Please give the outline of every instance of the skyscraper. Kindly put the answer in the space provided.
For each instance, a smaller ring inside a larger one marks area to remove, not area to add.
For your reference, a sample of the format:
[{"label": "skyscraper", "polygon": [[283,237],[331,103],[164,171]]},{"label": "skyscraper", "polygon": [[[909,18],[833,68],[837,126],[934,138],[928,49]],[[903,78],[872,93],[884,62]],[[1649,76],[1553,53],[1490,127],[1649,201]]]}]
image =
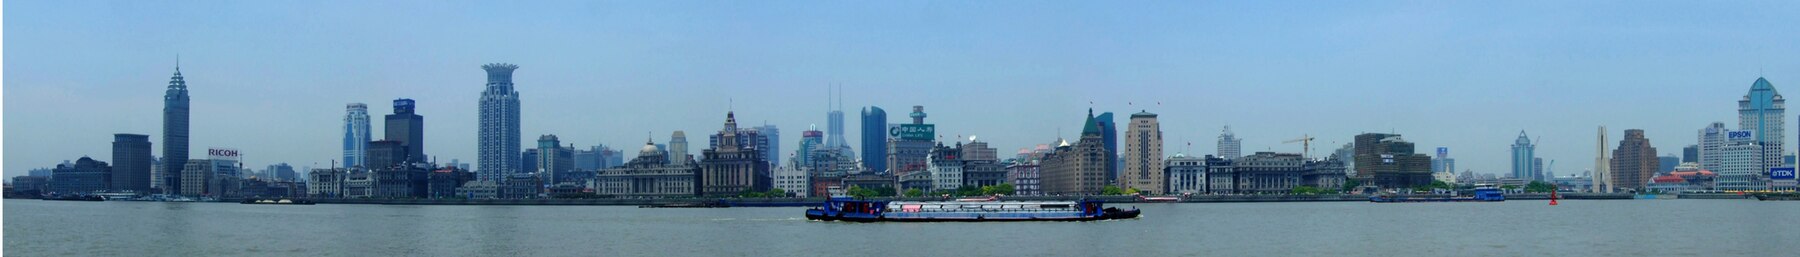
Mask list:
[{"label": "skyscraper", "polygon": [[1680,163],[1680,157],[1675,156],[1671,155],[1666,155],[1658,158],[1659,160],[1659,167],[1656,174],[1662,174],[1667,173],[1673,171],[1675,167]]},{"label": "skyscraper", "polygon": [[1762,170],[1783,165],[1782,156],[1785,152],[1784,136],[1785,118],[1785,101],[1781,96],[1766,79],[1759,77],[1753,84],[1749,92],[1738,102],[1740,129],[1753,131],[1757,144],[1764,147],[1762,161]]},{"label": "skyscraper", "polygon": [[380,140],[368,142],[368,150],[365,156],[365,171],[386,170],[390,169],[406,162],[409,149],[404,142],[393,140]]},{"label": "skyscraper", "polygon": [[343,162],[343,167],[361,167],[365,165],[367,148],[368,142],[372,140],[371,137],[370,118],[367,111],[367,106],[362,103],[351,103],[347,105],[347,111],[344,119],[345,123],[344,127]]},{"label": "skyscraper", "polygon": [[814,149],[820,149],[824,143],[824,133],[816,129],[816,125],[810,129],[802,132],[802,137],[797,150],[794,154],[794,163],[798,164],[797,167],[812,167],[812,163],[809,157]]},{"label": "skyscraper", "polygon": [[115,134],[115,140],[113,144],[111,182],[110,189],[115,191],[128,190],[140,194],[148,194],[151,188],[151,183],[150,179],[153,162],[151,149],[152,145],[147,135],[131,134]]},{"label": "skyscraper", "polygon": [[1699,159],[1699,145],[1690,145],[1683,148],[1683,153],[1681,157],[1680,162],[1693,162],[1698,163]]},{"label": "skyscraper", "polygon": [[1512,146],[1511,165],[1511,172],[1510,176],[1514,178],[1524,179],[1529,181],[1536,180],[1535,171],[1533,167],[1535,157],[1534,152],[1535,146],[1525,132],[1521,131]]},{"label": "skyscraper", "polygon": [[888,168],[886,172],[896,175],[903,175],[907,172],[925,170],[928,155],[934,145],[935,135],[935,125],[923,123],[924,119],[928,116],[923,110],[923,106],[915,105],[912,112],[907,116],[912,117],[912,124],[900,124],[889,130],[886,161]]},{"label": "skyscraper", "polygon": [[498,181],[520,171],[520,108],[518,92],[514,88],[512,77],[518,66],[504,63],[492,63],[481,66],[487,73],[486,89],[482,92],[480,100],[478,142],[478,173],[481,180]]},{"label": "skyscraper", "polygon": [[1702,169],[1716,171],[1722,168],[1723,149],[1729,141],[1728,136],[1731,130],[1725,128],[1725,124],[1721,122],[1713,122],[1698,132],[1698,147],[1697,152],[1698,162]]},{"label": "skyscraper", "polygon": [[1147,194],[1155,195],[1164,193],[1166,186],[1163,161],[1162,136],[1156,114],[1141,111],[1130,116],[1125,138],[1125,150],[1122,154],[1124,165],[1121,175],[1117,178],[1120,184],[1127,188],[1135,188]]},{"label": "skyscraper", "polygon": [[181,175],[188,159],[189,135],[189,97],[187,87],[178,64],[165,93],[163,124],[163,157],[165,161],[163,165],[164,180],[166,184],[162,192],[171,194],[181,192]]},{"label": "skyscraper", "polygon": [[754,129],[757,135],[755,149],[761,152],[769,165],[776,165],[780,163],[780,152],[779,129],[774,125],[765,124]]},{"label": "skyscraper", "polygon": [[1241,139],[1235,137],[1235,134],[1230,130],[1229,126],[1225,126],[1218,138],[1216,154],[1220,157],[1226,159],[1233,159],[1244,156],[1241,153]]},{"label": "skyscraper", "polygon": [[1066,141],[1059,142],[1054,150],[1044,155],[1040,168],[1041,186],[1043,193],[1053,195],[1097,194],[1107,185],[1106,168],[1113,166],[1106,157],[1115,155],[1105,149],[1101,127],[1106,123],[1099,122],[1090,110],[1084,124],[1080,139],[1074,144],[1070,144]]},{"label": "skyscraper", "polygon": [[869,171],[880,172],[887,169],[886,157],[887,153],[887,120],[885,111],[878,107],[872,106],[863,109],[861,113],[861,154],[863,166]]},{"label": "skyscraper", "polygon": [[408,163],[422,163],[428,160],[423,153],[423,118],[415,113],[415,100],[402,98],[393,101],[394,113],[386,116],[385,131],[385,140],[399,141],[407,148],[407,157],[404,161]]},{"label": "skyscraper", "polygon": [[687,142],[684,131],[676,130],[678,131],[674,131],[668,144],[670,153],[667,157],[668,161],[672,164],[679,165],[686,165],[689,160],[691,160]]},{"label": "skyscraper", "polygon": [[1103,144],[1110,155],[1106,156],[1107,160],[1105,180],[1109,184],[1116,184],[1119,172],[1122,168],[1122,164],[1119,157],[1117,132],[1115,123],[1111,112],[1105,112],[1093,118],[1101,124],[1100,129]]},{"label": "skyscraper", "polygon": [[844,114],[841,109],[842,101],[841,96],[835,108],[828,112],[828,126],[824,140],[824,147],[839,151],[850,151],[848,144],[844,137]]},{"label": "skyscraper", "polygon": [[538,140],[538,153],[535,166],[539,169],[532,172],[536,172],[540,180],[547,186],[570,181],[562,181],[562,178],[566,177],[568,172],[573,171],[574,162],[572,148],[566,148],[561,146],[558,137],[554,135],[542,135]]},{"label": "skyscraper", "polygon": [[1655,148],[1653,148],[1641,129],[1627,129],[1624,137],[1619,143],[1618,148],[1613,151],[1610,170],[1612,174],[1610,183],[1613,187],[1621,189],[1632,189],[1642,192],[1659,165]]}]

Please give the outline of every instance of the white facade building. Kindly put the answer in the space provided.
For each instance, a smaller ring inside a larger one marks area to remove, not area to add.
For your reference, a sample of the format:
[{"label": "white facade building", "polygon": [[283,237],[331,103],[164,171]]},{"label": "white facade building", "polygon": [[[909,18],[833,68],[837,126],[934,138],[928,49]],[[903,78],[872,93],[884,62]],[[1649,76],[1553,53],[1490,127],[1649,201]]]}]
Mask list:
[{"label": "white facade building", "polygon": [[963,162],[955,160],[938,162],[937,158],[927,158],[927,163],[928,169],[932,177],[932,191],[947,190],[955,190],[963,185]]},{"label": "white facade building", "polygon": [[1728,141],[1726,137],[1730,130],[1725,128],[1725,124],[1721,122],[1715,122],[1698,131],[1698,162],[1703,169],[1716,171],[1722,169],[1722,162],[1723,154],[1722,149],[1726,146]]},{"label": "white facade building", "polygon": [[806,169],[796,166],[784,166],[776,167],[772,172],[774,177],[773,182],[775,188],[780,189],[792,195],[803,197],[810,195],[810,177]]},{"label": "white facade building", "polygon": [[1166,189],[1169,194],[1194,194],[1205,193],[1206,177],[1205,159],[1200,157],[1193,157],[1182,154],[1176,154],[1176,155],[1164,161],[1164,167],[1166,171],[1168,189]]},{"label": "white facade building", "polygon": [[1715,189],[1722,190],[1761,190],[1766,189],[1766,185],[1763,181],[1764,164],[1762,160],[1764,147],[1756,144],[1752,141],[1737,141],[1725,146],[1721,149],[1721,168],[1714,170],[1718,175],[1715,181]]}]

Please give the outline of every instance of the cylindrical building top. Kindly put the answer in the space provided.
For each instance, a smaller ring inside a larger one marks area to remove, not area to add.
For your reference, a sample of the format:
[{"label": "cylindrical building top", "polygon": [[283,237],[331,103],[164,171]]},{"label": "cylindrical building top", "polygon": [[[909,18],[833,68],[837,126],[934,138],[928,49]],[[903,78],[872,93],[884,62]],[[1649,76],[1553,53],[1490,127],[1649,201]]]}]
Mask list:
[{"label": "cylindrical building top", "polygon": [[488,73],[488,83],[505,83],[509,84],[512,83],[512,77],[513,71],[517,69],[517,65],[505,63],[492,63],[481,66]]},{"label": "cylindrical building top", "polygon": [[923,111],[923,105],[915,105],[913,108],[913,112],[909,115],[913,120],[913,124],[923,124],[923,120],[927,115]]}]

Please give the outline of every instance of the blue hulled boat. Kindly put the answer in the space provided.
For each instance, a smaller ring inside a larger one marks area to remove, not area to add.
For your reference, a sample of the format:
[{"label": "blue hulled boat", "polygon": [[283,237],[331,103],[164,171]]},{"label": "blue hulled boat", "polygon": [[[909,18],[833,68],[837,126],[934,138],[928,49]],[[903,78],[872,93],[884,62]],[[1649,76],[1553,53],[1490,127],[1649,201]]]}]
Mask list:
[{"label": "blue hulled boat", "polygon": [[1413,197],[1405,195],[1379,195],[1370,197],[1370,202],[1383,203],[1410,202],[1499,202],[1505,200],[1504,194],[1498,189],[1491,187],[1478,187],[1473,191],[1474,195],[1470,197]]},{"label": "blue hulled boat", "polygon": [[856,200],[845,197],[830,198],[820,206],[806,210],[806,217],[811,220],[867,222],[889,221],[904,222],[966,222],[989,221],[1084,221],[1137,218],[1141,212],[1137,209],[1125,210],[1103,206],[1103,202],[1095,200],[1065,201],[1029,201],[961,202],[931,202]]}]

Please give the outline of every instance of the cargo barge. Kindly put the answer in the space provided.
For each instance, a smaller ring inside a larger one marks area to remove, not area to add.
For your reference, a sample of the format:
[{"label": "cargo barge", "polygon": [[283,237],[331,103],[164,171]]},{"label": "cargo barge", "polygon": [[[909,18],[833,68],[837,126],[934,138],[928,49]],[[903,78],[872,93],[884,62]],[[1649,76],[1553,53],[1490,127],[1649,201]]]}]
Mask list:
[{"label": "cargo barge", "polygon": [[969,202],[945,201],[937,202],[856,200],[841,197],[829,199],[820,206],[806,210],[806,217],[811,220],[863,222],[974,222],[997,221],[1088,221],[1138,218],[1140,211],[1135,208],[1127,210],[1103,206],[1103,202],[1095,200],[1061,201],[1015,201]]}]

